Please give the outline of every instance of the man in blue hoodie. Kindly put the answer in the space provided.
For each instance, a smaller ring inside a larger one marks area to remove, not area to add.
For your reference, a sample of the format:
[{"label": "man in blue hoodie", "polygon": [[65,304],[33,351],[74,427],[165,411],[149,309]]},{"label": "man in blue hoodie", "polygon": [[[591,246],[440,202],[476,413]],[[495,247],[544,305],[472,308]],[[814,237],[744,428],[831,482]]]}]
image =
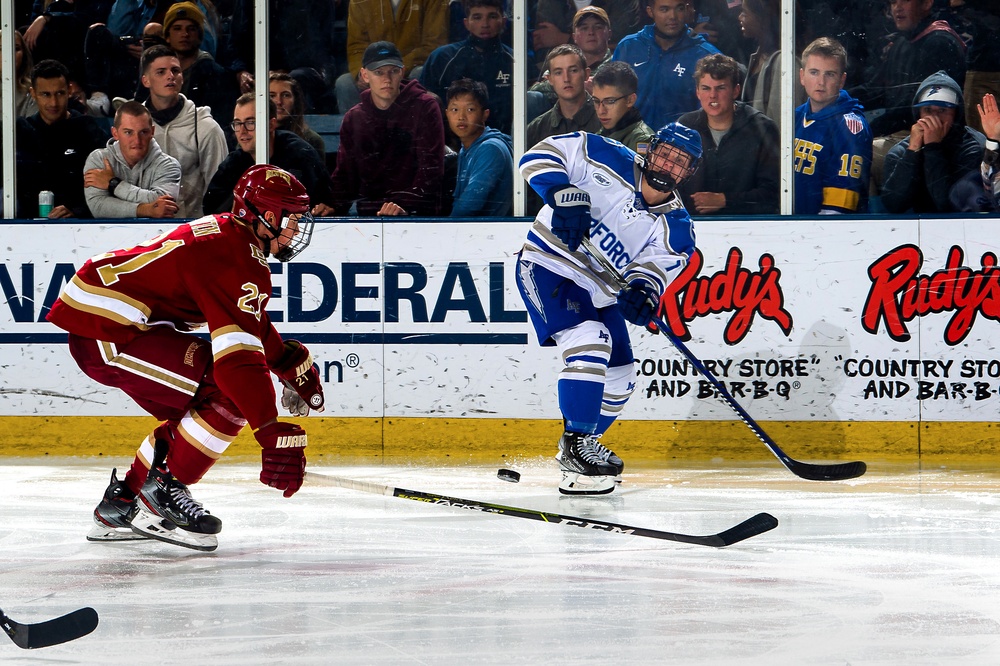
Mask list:
[{"label": "man in blue hoodie", "polygon": [[801,215],[857,213],[866,211],[869,185],[873,136],[863,114],[863,107],[843,89],[846,78],[847,52],[840,43],[828,37],[821,37],[807,46],[802,55],[799,77],[809,100],[795,109],[794,182],[794,212]]},{"label": "man in blue hoodie", "polygon": [[505,27],[504,0],[465,0],[464,5],[466,17],[463,22],[469,34],[466,39],[439,47],[428,56],[420,75],[420,82],[428,91],[437,95],[444,100],[450,84],[458,79],[467,78],[484,82],[492,103],[489,125],[507,134],[511,133],[513,116],[513,77],[514,57],[512,49],[500,41]]},{"label": "man in blue hoodie", "polygon": [[462,78],[452,83],[447,90],[446,114],[450,128],[462,143],[459,155],[458,174],[451,213],[452,217],[479,216],[512,216],[513,194],[513,160],[512,137],[486,125],[490,115],[489,99],[484,83],[467,78]]},{"label": "man in blue hoodie", "polygon": [[880,199],[890,213],[914,212],[919,213],[937,213],[967,211],[979,211],[978,199],[983,199],[980,184],[980,166],[986,142],[984,134],[966,125],[964,95],[958,83],[942,70],[923,79],[913,99],[913,111],[916,118],[908,136],[890,150],[885,161],[885,178]]},{"label": "man in blue hoodie", "polygon": [[678,119],[681,114],[700,108],[695,92],[694,72],[697,61],[703,57],[720,51],[699,35],[694,35],[686,23],[690,4],[688,0],[646,0],[646,11],[654,23],[622,39],[615,50],[613,60],[627,62],[635,71],[639,79],[638,96],[635,105],[647,125],[655,128],[662,127]]}]

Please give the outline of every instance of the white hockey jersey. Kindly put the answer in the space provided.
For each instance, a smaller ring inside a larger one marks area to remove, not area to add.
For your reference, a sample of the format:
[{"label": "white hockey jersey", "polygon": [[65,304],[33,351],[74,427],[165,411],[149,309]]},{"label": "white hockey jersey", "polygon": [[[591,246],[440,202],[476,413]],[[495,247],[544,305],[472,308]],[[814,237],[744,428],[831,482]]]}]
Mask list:
[{"label": "white hockey jersey", "polygon": [[[661,295],[669,283],[682,271],[695,248],[695,235],[691,219],[677,195],[673,195],[664,203],[650,208],[639,193],[641,172],[636,154],[619,142],[596,134],[574,132],[544,139],[529,150],[520,161],[520,173],[544,200],[550,189],[569,183],[589,193],[593,220],[590,232],[591,241],[622,274],[627,281],[642,277],[650,281]],[[618,291],[611,276],[605,274],[598,263],[581,248],[572,253],[551,231],[552,208],[546,204],[538,214],[529,232],[521,253],[522,260],[538,264],[588,290],[595,306],[599,308],[614,305]]]}]

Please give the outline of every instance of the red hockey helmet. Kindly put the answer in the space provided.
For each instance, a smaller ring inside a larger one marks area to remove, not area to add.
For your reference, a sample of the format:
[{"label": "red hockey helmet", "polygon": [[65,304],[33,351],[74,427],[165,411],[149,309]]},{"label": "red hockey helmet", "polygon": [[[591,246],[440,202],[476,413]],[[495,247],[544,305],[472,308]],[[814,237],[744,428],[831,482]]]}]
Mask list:
[{"label": "red hockey helmet", "polygon": [[[279,239],[279,249],[273,256],[280,261],[286,262],[298,255],[309,245],[315,222],[310,211],[310,201],[306,189],[294,175],[273,165],[261,164],[249,168],[241,177],[234,188],[234,202],[233,211],[236,216],[251,223],[254,233],[269,246],[272,240]],[[266,212],[272,212],[278,226],[269,223],[265,217]],[[262,225],[271,235],[263,236],[258,225]]]}]

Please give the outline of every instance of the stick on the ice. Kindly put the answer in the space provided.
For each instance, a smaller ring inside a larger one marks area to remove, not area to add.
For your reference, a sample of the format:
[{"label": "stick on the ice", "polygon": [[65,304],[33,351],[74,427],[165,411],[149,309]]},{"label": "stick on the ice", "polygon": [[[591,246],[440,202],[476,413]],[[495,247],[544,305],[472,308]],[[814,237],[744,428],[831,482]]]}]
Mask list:
[{"label": "stick on the ice", "polygon": [[768,513],[760,513],[720,533],[703,536],[697,536],[657,530],[547,512],[465,499],[389,486],[372,482],[359,481],[311,471],[306,474],[307,483],[321,484],[450,507],[566,525],[573,527],[627,535],[638,536],[720,548],[731,545],[775,528],[778,524],[778,520]]},{"label": "stick on the ice", "polygon": [[[688,348],[659,317],[654,317],[653,321],[659,329],[672,343],[713,386],[723,401],[727,404],[778,459],[786,468],[799,477],[809,480],[844,480],[858,477],[864,474],[867,468],[863,461],[827,464],[816,464],[799,461],[788,456],[735,399],[716,376]],[[625,288],[627,284],[621,274],[592,243],[588,237],[582,241],[582,247],[600,264],[604,271],[610,275],[619,289]]]},{"label": "stick on the ice", "polygon": [[93,608],[85,607],[54,619],[34,624],[24,624],[12,620],[0,609],[0,624],[9,637],[20,647],[26,649],[35,649],[54,645],[77,639],[90,633],[97,627],[99,621],[97,612]]}]

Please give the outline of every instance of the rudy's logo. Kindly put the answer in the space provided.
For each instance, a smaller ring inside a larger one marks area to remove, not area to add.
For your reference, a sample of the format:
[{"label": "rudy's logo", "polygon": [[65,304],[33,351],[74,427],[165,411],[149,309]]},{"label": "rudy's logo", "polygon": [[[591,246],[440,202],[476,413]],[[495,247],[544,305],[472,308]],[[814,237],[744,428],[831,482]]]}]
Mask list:
[{"label": "rudy's logo", "polygon": [[884,321],[887,334],[896,341],[907,341],[911,338],[905,322],[929,314],[954,312],[944,332],[944,341],[951,346],[959,345],[970,332],[978,314],[994,320],[1000,319],[1000,271],[995,253],[987,252],[981,256],[981,269],[976,270],[963,266],[964,253],[961,247],[952,245],[947,257],[945,267],[928,276],[918,274],[923,264],[923,255],[918,246],[906,244],[895,248],[873,263],[868,270],[872,285],[862,313],[862,326],[868,333],[877,334],[879,321]]},{"label": "rudy's logo", "polygon": [[603,174],[599,173],[595,173],[593,176],[593,180],[598,184],[604,187],[611,186],[612,182],[608,177]]},{"label": "rudy's logo", "polygon": [[691,336],[685,323],[695,318],[717,313],[734,312],[724,330],[724,341],[731,346],[737,344],[746,336],[756,315],[775,322],[786,336],[791,333],[793,318],[783,307],[784,297],[779,281],[781,273],[770,254],[762,254],[758,260],[759,271],[755,272],[742,267],[743,254],[739,248],[733,247],[729,252],[725,269],[707,277],[699,277],[699,272],[705,261],[701,251],[696,249],[682,273],[668,286],[661,299],[663,319],[670,324],[672,332],[683,340],[689,340]]}]

